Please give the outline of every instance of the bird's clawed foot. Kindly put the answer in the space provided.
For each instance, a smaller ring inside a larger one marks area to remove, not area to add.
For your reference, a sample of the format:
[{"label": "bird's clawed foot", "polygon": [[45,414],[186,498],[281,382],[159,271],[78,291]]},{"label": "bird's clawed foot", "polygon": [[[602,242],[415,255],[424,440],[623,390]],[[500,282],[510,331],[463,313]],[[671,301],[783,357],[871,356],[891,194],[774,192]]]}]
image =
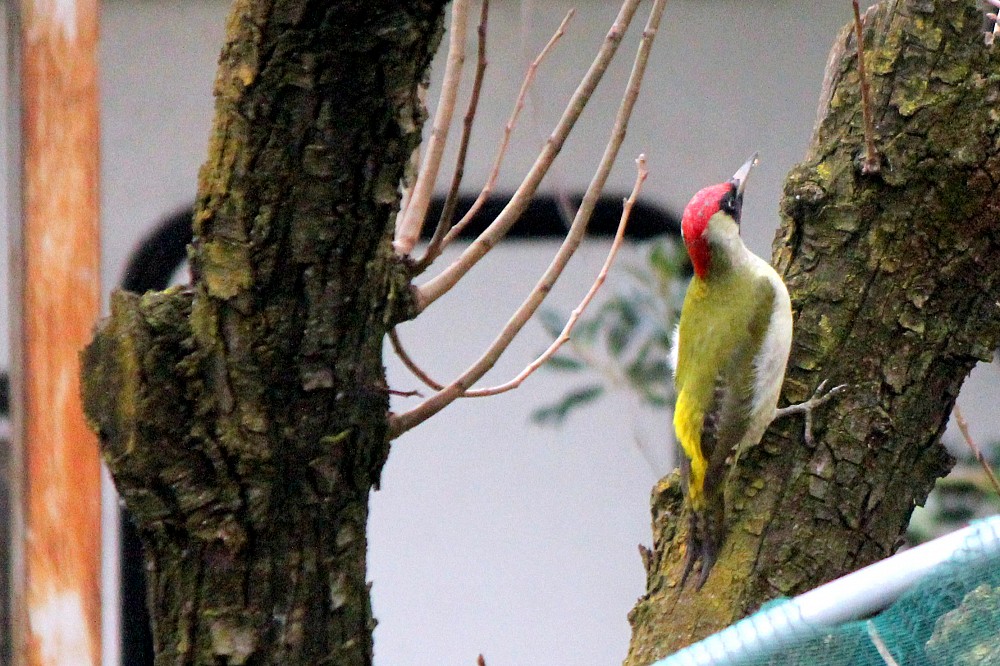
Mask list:
[{"label": "bird's clawed foot", "polygon": [[794,414],[805,414],[804,438],[807,445],[811,448],[815,445],[813,434],[813,411],[829,400],[847,389],[849,385],[843,384],[824,392],[828,380],[823,380],[817,388],[810,399],[800,403],[777,409],[775,413],[775,420]]},{"label": "bird's clawed foot", "polygon": [[696,585],[696,590],[700,590],[705,583],[718,557],[722,540],[721,525],[718,520],[711,520],[707,515],[692,512],[687,539],[685,561],[679,588],[683,589],[689,576],[697,564],[698,570],[698,579]]}]

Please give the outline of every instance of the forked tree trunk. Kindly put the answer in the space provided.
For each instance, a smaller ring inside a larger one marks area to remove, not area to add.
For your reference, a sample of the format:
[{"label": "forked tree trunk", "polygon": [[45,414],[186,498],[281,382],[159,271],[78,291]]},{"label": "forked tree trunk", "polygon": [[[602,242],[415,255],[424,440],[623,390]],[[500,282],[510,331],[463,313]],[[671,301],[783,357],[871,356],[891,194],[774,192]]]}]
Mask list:
[{"label": "forked tree trunk", "polygon": [[861,174],[864,151],[855,40],[849,27],[839,34],[828,65],[817,126],[806,160],[789,174],[782,203],[782,222],[773,258],[792,294],[796,330],[783,399],[793,403],[806,398],[823,378],[852,388],[820,413],[815,449],[805,446],[799,417],[774,424],[759,447],[745,453],[727,485],[730,535],[719,560],[702,591],[678,588],[685,540],[678,483],[668,476],[653,492],[655,546],[648,570],[648,590],[630,616],[634,631],[628,666],[644,665],[741,618],[776,596],[793,595],[890,554],[897,548],[913,507],[923,502],[934,483],[952,464],[939,441],[962,382],[977,361],[990,359],[1000,340],[1000,52],[983,45],[983,10],[976,0],[898,0],[881,2],[865,16],[864,40],[882,168],[878,175]]},{"label": "forked tree trunk", "polygon": [[392,222],[404,167],[418,141],[425,111],[416,94],[441,35],[443,0],[236,0],[230,15],[216,83],[216,113],[207,162],[201,172],[192,250],[193,286],[140,296],[120,292],[113,298],[112,313],[84,354],[86,409],[122,496],[136,521],[146,546],[157,664],[371,664],[373,624],[365,569],[368,496],[385,460],[388,399],[381,356],[384,333],[410,307],[406,277],[391,249]]}]

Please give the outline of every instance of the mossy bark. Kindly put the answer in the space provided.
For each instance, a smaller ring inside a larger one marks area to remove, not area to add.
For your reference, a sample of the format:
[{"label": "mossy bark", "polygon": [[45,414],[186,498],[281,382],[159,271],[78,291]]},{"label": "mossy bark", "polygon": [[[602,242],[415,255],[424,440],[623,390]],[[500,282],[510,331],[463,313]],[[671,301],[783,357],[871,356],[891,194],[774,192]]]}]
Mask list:
[{"label": "mossy bark", "polygon": [[684,552],[683,503],[676,479],[663,480],[653,492],[654,548],[648,559],[648,590],[630,615],[634,632],[627,665],[642,666],[749,614],[774,597],[796,594],[895,552],[913,507],[923,502],[934,483],[952,464],[939,441],[963,380],[978,361],[989,360],[1000,339],[1000,51],[983,46],[983,10],[974,0],[900,0],[880,2],[865,15],[864,40],[882,168],[877,174],[862,174],[864,144],[854,36],[848,26],[839,34],[828,65],[817,124],[807,158],[788,175],[773,260],[792,293],[796,332],[783,394],[785,402],[803,401],[823,379],[851,385],[849,391],[818,414],[816,447],[804,444],[800,417],[774,423],[760,446],[744,453],[727,482],[729,537],[703,590],[678,587]]},{"label": "mossy bark", "polygon": [[391,250],[392,222],[405,165],[418,141],[425,112],[417,94],[441,35],[443,0],[236,0],[230,14],[215,87],[216,112],[207,161],[201,172],[191,257],[193,286],[144,295],[115,294],[110,314],[83,355],[86,409],[118,487],[141,532],[146,549],[157,664],[371,664],[373,624],[365,571],[367,500],[387,455],[387,393],[380,351],[387,327],[409,310],[406,276]]}]

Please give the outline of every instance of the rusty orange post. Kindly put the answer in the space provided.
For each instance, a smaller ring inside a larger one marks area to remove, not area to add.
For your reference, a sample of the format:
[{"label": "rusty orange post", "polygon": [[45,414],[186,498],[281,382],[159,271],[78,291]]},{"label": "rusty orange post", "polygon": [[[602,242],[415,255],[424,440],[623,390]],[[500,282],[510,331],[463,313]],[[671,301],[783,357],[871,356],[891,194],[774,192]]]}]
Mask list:
[{"label": "rusty orange post", "polygon": [[100,306],[99,195],[99,105],[97,71],[98,0],[21,0],[19,15],[20,67],[20,237],[15,239],[16,317],[14,414],[18,479],[15,594],[14,663],[18,666],[98,666],[100,662],[100,467],[97,440],[86,426],[81,409],[78,352],[90,339]]}]

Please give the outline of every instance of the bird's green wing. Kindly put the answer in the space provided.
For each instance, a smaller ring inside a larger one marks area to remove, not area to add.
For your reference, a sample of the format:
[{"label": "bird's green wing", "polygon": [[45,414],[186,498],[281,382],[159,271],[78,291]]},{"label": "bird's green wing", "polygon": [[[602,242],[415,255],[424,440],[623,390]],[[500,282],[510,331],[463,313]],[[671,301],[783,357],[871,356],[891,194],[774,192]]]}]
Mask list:
[{"label": "bird's green wing", "polygon": [[774,287],[765,277],[748,282],[752,291],[744,301],[751,306],[744,316],[731,317],[732,328],[729,336],[727,353],[720,353],[714,389],[703,419],[700,446],[707,461],[705,492],[709,494],[715,491],[726,476],[725,463],[731,452],[742,440],[750,424],[755,378],[754,361],[759,351],[772,315],[774,300]]},{"label": "bird's green wing", "polygon": [[[682,338],[678,367],[678,383],[682,384],[691,377],[685,370],[694,370],[699,390],[705,379],[705,372],[715,373],[709,396],[702,396],[705,409],[696,438],[698,452],[706,463],[701,487],[691,494],[699,500],[692,503],[686,559],[681,581],[682,587],[696,563],[700,562],[698,588],[702,586],[715,562],[724,539],[726,511],[722,490],[729,471],[726,462],[734,448],[740,443],[751,424],[755,373],[754,363],[771,320],[775,297],[773,285],[764,277],[743,281],[748,293],[717,292],[736,298],[749,307],[730,309],[723,326],[724,334],[719,336],[720,327],[693,327],[691,340]],[[684,458],[681,467],[686,486],[691,493],[691,462]],[[684,346],[695,345],[701,353],[685,354]],[[697,368],[685,368],[684,364],[701,361]]]}]

